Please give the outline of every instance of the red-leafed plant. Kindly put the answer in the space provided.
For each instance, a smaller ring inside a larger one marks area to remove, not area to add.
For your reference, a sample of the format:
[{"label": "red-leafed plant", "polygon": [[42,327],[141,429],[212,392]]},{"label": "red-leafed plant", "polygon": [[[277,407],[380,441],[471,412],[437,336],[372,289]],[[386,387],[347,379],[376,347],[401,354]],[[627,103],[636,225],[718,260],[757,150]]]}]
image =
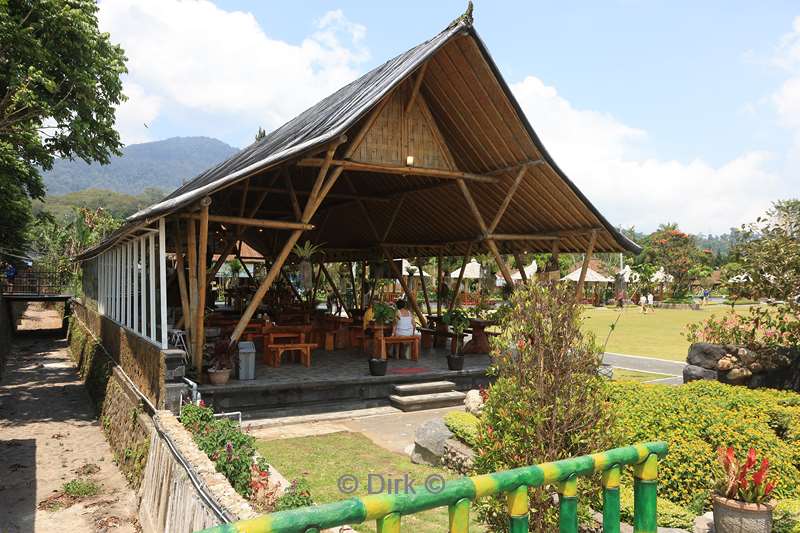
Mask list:
[{"label": "red-leafed plant", "polygon": [[750,448],[744,462],[739,461],[732,447],[720,447],[718,451],[719,461],[723,474],[718,485],[718,494],[726,498],[733,499],[749,503],[762,503],[768,500],[771,493],[775,486],[775,482],[767,479],[769,463],[764,457],[759,464],[755,449]]}]

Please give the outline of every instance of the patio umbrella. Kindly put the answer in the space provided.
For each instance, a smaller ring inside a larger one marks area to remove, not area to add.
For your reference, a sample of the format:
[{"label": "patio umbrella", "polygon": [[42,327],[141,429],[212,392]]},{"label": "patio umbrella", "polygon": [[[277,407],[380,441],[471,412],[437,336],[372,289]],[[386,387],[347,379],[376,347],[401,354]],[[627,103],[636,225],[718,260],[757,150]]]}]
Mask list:
[{"label": "patio umbrella", "polygon": [[[609,283],[615,281],[611,278],[606,277],[590,268],[587,268],[585,280],[586,283]],[[580,278],[581,269],[579,268],[569,274],[561,278],[561,280],[566,280],[578,282]]]},{"label": "patio umbrella", "polygon": [[[481,266],[479,262],[472,258],[472,260],[466,265],[463,278],[466,279],[481,279]],[[450,277],[454,279],[458,279],[460,272],[460,268],[451,272]]]},{"label": "patio umbrella", "polygon": [[[402,259],[402,274],[407,275],[410,273],[414,276],[418,276],[419,274],[417,266],[413,265],[406,259]],[[432,277],[428,273],[423,270],[423,277]]]}]

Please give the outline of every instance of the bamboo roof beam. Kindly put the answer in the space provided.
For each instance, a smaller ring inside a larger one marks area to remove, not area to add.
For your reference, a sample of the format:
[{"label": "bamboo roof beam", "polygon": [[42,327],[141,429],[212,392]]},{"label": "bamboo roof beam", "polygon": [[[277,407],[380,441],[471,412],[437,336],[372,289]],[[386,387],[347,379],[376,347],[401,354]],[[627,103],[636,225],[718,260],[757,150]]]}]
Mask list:
[{"label": "bamboo roof beam", "polygon": [[406,196],[407,195],[403,194],[396,203],[385,230],[380,240],[381,242],[385,241],[388,237],[405,200]]},{"label": "bamboo roof beam", "polygon": [[514,170],[531,167],[532,166],[544,165],[545,161],[541,159],[531,159],[526,161],[525,161],[504,167],[489,171],[485,174],[495,176],[493,175],[498,175],[513,171]]},{"label": "bamboo roof beam", "polygon": [[527,166],[523,166],[518,172],[511,186],[508,190],[493,220],[490,224],[487,231],[490,234],[494,232],[509,205],[527,170]]},{"label": "bamboo roof beam", "polygon": [[[500,183],[500,178],[492,176],[483,175],[460,171],[425,167],[406,166],[361,162],[344,159],[335,159],[329,163],[343,170],[362,172],[370,172],[403,175],[408,176],[418,176],[447,179],[459,179],[487,183]],[[317,158],[305,158],[298,161],[298,166],[305,167],[323,167],[325,160]]]},{"label": "bamboo roof beam", "polygon": [[[279,220],[271,220],[230,216],[216,215],[208,215],[208,221],[210,222],[234,224],[242,226],[276,229],[299,230],[310,230],[315,229],[313,225],[304,223]],[[195,214],[180,214],[179,218],[200,220],[201,215]]]},{"label": "bamboo roof beam", "polygon": [[[352,200],[361,199],[371,201],[392,201],[394,197],[388,196],[361,194],[353,194],[337,192],[332,192],[327,195],[327,198],[335,199]],[[250,186],[250,191],[263,191],[275,194],[286,195],[291,195],[291,192],[287,189],[275,187],[254,186]],[[298,197],[311,195],[311,191],[309,190],[294,189],[294,194]]]},{"label": "bamboo roof beam", "polygon": [[408,113],[411,109],[418,94],[428,65],[427,61],[419,67],[410,96],[405,108],[405,113]]}]

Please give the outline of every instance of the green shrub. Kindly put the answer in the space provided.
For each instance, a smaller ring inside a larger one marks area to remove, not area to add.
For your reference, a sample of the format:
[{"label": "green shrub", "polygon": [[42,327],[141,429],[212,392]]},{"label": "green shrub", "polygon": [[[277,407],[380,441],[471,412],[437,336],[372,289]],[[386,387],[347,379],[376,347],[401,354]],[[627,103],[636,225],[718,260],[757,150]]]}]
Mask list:
[{"label": "green shrub", "polygon": [[800,496],[800,395],[787,391],[755,390],[722,384],[714,381],[696,381],[679,387],[621,382],[608,384],[615,417],[613,432],[619,445],[656,440],[668,441],[670,447],[668,455],[659,465],[660,495],[677,504],[694,508],[707,507],[716,469],[716,450],[722,446],[733,446],[738,454],[744,454],[751,446],[770,461],[770,477],[778,482],[775,491],[777,499]]},{"label": "green shrub", "polygon": [[778,501],[778,505],[774,513],[774,517],[773,533],[800,533],[800,499],[786,499]]},{"label": "green shrub", "polygon": [[310,488],[307,481],[301,478],[293,481],[291,485],[277,500],[275,507],[275,511],[279,511],[312,505],[313,503],[310,493]]},{"label": "green shrub", "polygon": [[189,404],[183,407],[181,415],[181,422],[192,434],[197,445],[215,464],[216,470],[224,475],[239,494],[246,498],[250,497],[251,466],[255,452],[255,438],[243,433],[236,423],[230,419],[214,418],[212,409]]},{"label": "green shrub", "polygon": [[[490,371],[498,377],[489,390],[475,440],[475,473],[487,473],[578,456],[609,448],[613,441],[607,429],[611,422],[604,379],[598,375],[601,350],[594,344],[594,338],[581,330],[581,305],[576,301],[574,289],[564,284],[549,286],[531,283],[518,287],[511,296],[510,308],[501,325],[502,333],[493,340],[493,365]],[[557,512],[548,487],[530,489],[531,532],[551,532],[557,529]],[[495,497],[477,501],[476,506],[480,518],[493,531],[507,531],[505,497]],[[597,489],[583,482],[580,496],[597,497]]]},{"label": "green shrub", "polygon": [[470,413],[463,411],[453,411],[446,414],[444,418],[445,424],[457,439],[471,447],[475,447],[479,421],[478,417]]},{"label": "green shrub", "polygon": [[75,498],[82,498],[94,496],[99,492],[99,486],[93,481],[85,479],[74,479],[62,485],[64,493]]}]

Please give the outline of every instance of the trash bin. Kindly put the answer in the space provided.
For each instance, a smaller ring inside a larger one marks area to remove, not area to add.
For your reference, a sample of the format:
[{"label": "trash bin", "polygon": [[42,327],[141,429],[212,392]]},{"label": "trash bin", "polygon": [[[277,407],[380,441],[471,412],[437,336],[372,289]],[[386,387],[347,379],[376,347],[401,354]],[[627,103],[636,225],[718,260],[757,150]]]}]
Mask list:
[{"label": "trash bin", "polygon": [[238,356],[239,362],[237,367],[238,371],[237,379],[242,380],[251,380],[255,379],[255,344],[251,341],[243,341],[238,343]]}]

